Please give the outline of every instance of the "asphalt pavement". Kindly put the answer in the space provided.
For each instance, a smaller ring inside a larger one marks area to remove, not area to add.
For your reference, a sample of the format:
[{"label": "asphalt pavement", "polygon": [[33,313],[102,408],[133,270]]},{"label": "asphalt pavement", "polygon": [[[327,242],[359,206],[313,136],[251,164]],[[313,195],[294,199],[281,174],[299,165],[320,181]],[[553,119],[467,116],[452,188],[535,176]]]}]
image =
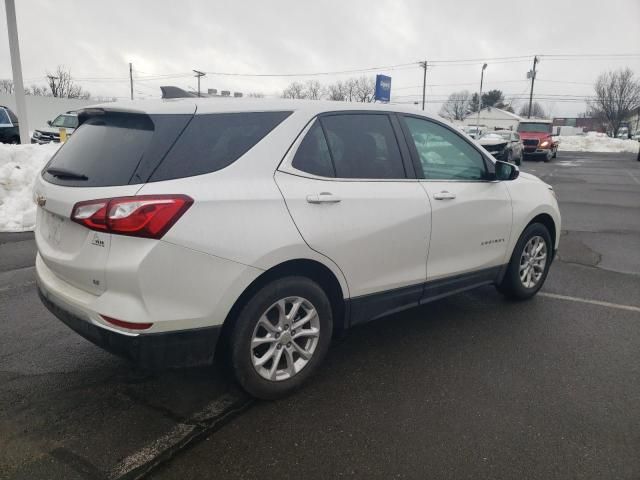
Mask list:
[{"label": "asphalt pavement", "polygon": [[156,373],[143,372],[97,348],[67,329],[41,306],[35,290],[33,271],[34,244],[32,234],[0,234],[0,478],[21,479],[60,478],[293,478],[439,478],[639,479],[640,475],[640,165],[633,154],[560,153],[552,163],[524,162],[522,170],[536,174],[555,187],[564,219],[560,251],[541,294],[527,303],[508,302],[490,287],[449,298],[353,329],[333,346],[321,371],[303,390],[284,400],[273,402],[252,401],[224,376],[220,367]]}]

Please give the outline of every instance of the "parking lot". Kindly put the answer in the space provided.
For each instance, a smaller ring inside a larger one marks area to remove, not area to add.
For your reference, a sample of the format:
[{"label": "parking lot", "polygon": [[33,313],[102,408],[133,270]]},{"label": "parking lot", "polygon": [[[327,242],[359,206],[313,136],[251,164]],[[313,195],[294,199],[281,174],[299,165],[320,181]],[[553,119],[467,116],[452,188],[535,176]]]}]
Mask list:
[{"label": "parking lot", "polygon": [[564,220],[560,251],[541,294],[525,303],[509,302],[490,287],[449,298],[353,329],[335,342],[319,375],[296,395],[277,402],[253,402],[227,380],[220,367],[159,373],[142,372],[87,342],[61,324],[39,303],[34,282],[35,245],[32,234],[0,234],[0,467],[0,478],[23,479],[56,478],[135,478],[145,474],[152,478],[331,478],[344,475],[362,478],[605,478],[638,479],[640,475],[640,165],[634,154],[560,152],[552,163],[526,161],[521,168],[555,186]]}]

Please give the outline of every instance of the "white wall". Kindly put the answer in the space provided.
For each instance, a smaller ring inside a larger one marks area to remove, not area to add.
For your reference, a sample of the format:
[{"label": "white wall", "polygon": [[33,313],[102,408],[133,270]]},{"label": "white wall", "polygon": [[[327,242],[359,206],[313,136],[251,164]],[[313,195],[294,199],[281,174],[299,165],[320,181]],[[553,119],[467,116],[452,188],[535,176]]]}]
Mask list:
[{"label": "white wall", "polygon": [[[46,121],[54,119],[57,115],[67,111],[78,109],[93,104],[100,103],[93,100],[63,99],[54,97],[36,96],[26,95],[26,101],[28,128],[30,132],[37,128],[46,126]],[[14,95],[0,94],[0,105],[7,106],[18,116]],[[22,118],[18,119],[22,122]]]}]

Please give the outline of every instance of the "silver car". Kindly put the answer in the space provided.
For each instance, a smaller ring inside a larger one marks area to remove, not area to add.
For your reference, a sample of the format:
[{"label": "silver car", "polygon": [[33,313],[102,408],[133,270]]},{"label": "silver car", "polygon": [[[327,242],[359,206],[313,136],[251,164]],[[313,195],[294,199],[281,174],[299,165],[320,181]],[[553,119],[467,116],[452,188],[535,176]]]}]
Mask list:
[{"label": "silver car", "polygon": [[56,143],[60,143],[60,129],[64,128],[66,132],[67,136],[71,135],[78,126],[78,117],[76,112],[68,112],[67,113],[59,115],[52,121],[47,121],[48,127],[41,128],[34,131],[31,139],[31,143],[43,144],[52,142]]}]

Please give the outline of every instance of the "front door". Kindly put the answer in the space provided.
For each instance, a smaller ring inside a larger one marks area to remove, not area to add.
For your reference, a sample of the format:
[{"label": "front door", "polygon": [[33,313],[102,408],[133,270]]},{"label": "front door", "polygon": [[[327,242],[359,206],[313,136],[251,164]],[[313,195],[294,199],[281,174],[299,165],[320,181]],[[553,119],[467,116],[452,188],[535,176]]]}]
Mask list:
[{"label": "front door", "polygon": [[506,262],[506,250],[511,232],[512,216],[511,200],[507,188],[503,183],[490,178],[485,160],[479,150],[459,134],[443,124],[419,117],[403,116],[404,127],[415,147],[416,167],[424,178],[421,182],[431,201],[432,211],[432,229],[427,268],[427,281],[449,277],[486,272],[490,275]]}]

